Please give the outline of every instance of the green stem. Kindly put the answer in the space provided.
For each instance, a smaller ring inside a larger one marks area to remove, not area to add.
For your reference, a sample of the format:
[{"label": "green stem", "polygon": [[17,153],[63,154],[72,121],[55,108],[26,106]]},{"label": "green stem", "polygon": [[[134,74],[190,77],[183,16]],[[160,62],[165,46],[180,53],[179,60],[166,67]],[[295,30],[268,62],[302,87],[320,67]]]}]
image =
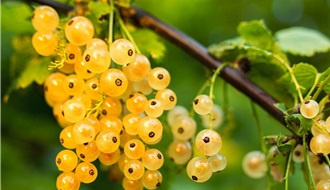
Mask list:
[{"label": "green stem", "polygon": [[304,155],[305,159],[305,166],[307,169],[309,181],[309,189],[314,190],[315,188],[315,186],[312,173],[311,167],[309,159],[307,146],[306,143],[306,134],[304,134],[303,137],[303,146],[305,153]]},{"label": "green stem", "polygon": [[209,96],[213,101],[214,97],[214,93],[213,95],[214,88],[214,84],[217,77],[222,69],[230,64],[230,62],[226,62],[224,63],[219,66],[218,67],[215,71],[212,77],[210,83],[210,87]]},{"label": "green stem", "polygon": [[[110,51],[110,47],[113,41],[113,30],[114,14],[114,7],[113,0],[110,0],[111,12],[110,10],[109,17],[109,32],[108,39],[109,53]],[[110,66],[112,66],[112,62],[110,59]]]},{"label": "green stem", "polygon": [[265,155],[267,152],[267,151],[265,143],[263,139],[263,134],[264,136],[262,126],[260,120],[255,106],[253,102],[251,101],[250,101],[253,114],[254,118],[255,118],[258,130],[260,142],[261,144],[262,151]]},{"label": "green stem", "polygon": [[91,109],[89,111],[86,116],[86,118],[90,117],[91,114],[93,114],[97,115],[98,112],[100,107],[101,107],[104,102],[106,97],[107,97],[106,94],[102,94],[102,97],[100,101]]},{"label": "green stem", "polygon": [[330,75],[328,75],[326,79],[321,82],[319,88],[318,89],[314,94],[312,98],[314,100],[316,100],[319,95],[322,91],[324,87],[330,79]]},{"label": "green stem", "polygon": [[290,152],[286,168],[286,171],[284,179],[285,179],[285,190],[288,190],[289,188],[289,175],[291,163],[293,152],[294,148],[292,147]]},{"label": "green stem", "polygon": [[312,87],[308,93],[305,97],[304,99],[306,100],[309,99],[309,98],[311,94],[314,90],[316,87],[320,77],[318,74],[315,79],[314,83]]},{"label": "green stem", "polygon": [[122,29],[126,35],[127,37],[131,42],[135,48],[136,52],[139,54],[141,54],[141,52],[135,42],[133,38],[128,30],[121,17],[120,14],[116,8],[116,13],[118,20],[119,23]]},{"label": "green stem", "polygon": [[330,161],[328,156],[326,155],[324,156],[326,161],[328,165],[329,167],[330,165]]}]

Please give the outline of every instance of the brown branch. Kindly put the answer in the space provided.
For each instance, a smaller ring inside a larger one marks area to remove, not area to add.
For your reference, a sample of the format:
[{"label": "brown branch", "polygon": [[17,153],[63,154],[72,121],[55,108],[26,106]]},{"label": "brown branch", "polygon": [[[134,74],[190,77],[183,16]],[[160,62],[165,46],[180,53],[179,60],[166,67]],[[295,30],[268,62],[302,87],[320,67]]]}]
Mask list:
[{"label": "brown branch", "polygon": [[[133,7],[129,9],[122,9],[121,12],[123,17],[131,19],[135,21],[139,26],[149,28],[175,44],[180,47],[188,53],[210,69],[215,70],[222,63],[210,55],[205,47],[187,35],[180,31],[168,25],[149,14],[141,9],[136,7]],[[220,76],[229,83],[237,89],[249,97],[258,104],[265,110],[273,117],[278,121],[285,126],[286,125],[283,113],[273,105],[278,102],[259,87],[249,80],[244,73],[236,69],[230,67],[226,67],[220,72]],[[48,4],[49,0],[36,0],[40,3],[45,4],[52,6],[53,5]],[[73,7],[66,6],[65,10],[71,10]],[[54,7],[56,8],[60,8],[64,6],[62,3],[61,7]],[[293,132],[293,131],[286,127],[289,131]]]}]

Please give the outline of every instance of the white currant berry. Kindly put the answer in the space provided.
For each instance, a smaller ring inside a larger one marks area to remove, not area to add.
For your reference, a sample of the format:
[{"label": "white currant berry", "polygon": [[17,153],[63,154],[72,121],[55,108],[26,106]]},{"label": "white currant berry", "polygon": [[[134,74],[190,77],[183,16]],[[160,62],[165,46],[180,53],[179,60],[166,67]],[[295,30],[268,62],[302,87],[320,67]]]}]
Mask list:
[{"label": "white currant berry", "polygon": [[319,112],[319,106],[317,102],[313,100],[308,100],[301,104],[300,108],[300,112],[304,118],[311,119],[315,117]]}]

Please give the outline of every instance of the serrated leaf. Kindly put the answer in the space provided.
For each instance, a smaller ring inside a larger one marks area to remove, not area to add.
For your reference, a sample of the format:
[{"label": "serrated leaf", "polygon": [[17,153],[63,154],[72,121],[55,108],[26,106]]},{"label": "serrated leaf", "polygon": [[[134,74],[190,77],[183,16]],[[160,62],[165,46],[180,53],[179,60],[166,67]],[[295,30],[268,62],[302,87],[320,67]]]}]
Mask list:
[{"label": "serrated leaf", "polygon": [[307,133],[307,132],[311,130],[311,126],[313,125],[313,121],[312,119],[308,119],[304,118],[301,114],[293,114],[291,115],[286,117],[285,119],[290,128],[294,129],[298,129],[297,130],[298,135],[302,135]]},{"label": "serrated leaf", "polygon": [[296,140],[292,139],[293,140],[290,140],[287,142],[283,144],[278,145],[278,150],[282,153],[289,152],[296,143]]},{"label": "serrated leaf", "polygon": [[330,94],[330,78],[329,80],[330,72],[330,66],[327,70],[322,73],[319,79],[319,83],[325,82],[325,84],[323,88],[324,91],[328,94]]},{"label": "serrated leaf", "polygon": [[153,59],[157,61],[161,60],[164,56],[165,55],[166,47],[159,36],[150,30],[146,29],[137,29],[137,30],[130,32],[133,37],[136,43],[143,55],[150,57]]},{"label": "serrated leaf", "polygon": [[40,85],[43,84],[46,79],[50,74],[50,71],[48,70],[48,66],[51,61],[50,58],[44,58],[40,59],[32,59],[28,64],[24,71],[22,72],[20,76],[17,80],[17,84],[16,88],[25,88],[31,84],[33,82],[35,82]]},{"label": "serrated leaf", "polygon": [[330,49],[330,41],[328,37],[327,37],[323,34],[315,30],[309,28],[301,27],[293,27],[285,29],[284,29],[277,32],[275,35],[281,48],[284,52],[286,52],[290,53],[294,55],[305,56],[311,57],[317,53],[321,53],[328,52]]},{"label": "serrated leaf", "polygon": [[275,43],[275,41],[271,33],[267,28],[263,21],[261,20],[255,20],[253,21],[240,23],[238,27],[238,32],[243,38],[245,40],[252,46],[253,46],[267,50],[272,50]]},{"label": "serrated leaf", "polygon": [[30,7],[26,4],[21,2],[15,1],[6,1],[1,4],[1,26],[2,30],[5,30],[10,31],[14,33],[20,34],[25,33],[29,33],[33,34],[34,30],[32,26],[31,19],[32,11]]},{"label": "serrated leaf", "polygon": [[224,59],[224,60],[228,61],[232,61],[235,60],[238,55],[238,50],[239,46],[243,43],[243,41],[241,37],[238,37],[230,39],[224,41],[217,44],[212,45],[208,48],[208,52],[215,57],[220,60]]},{"label": "serrated leaf", "polygon": [[105,21],[104,17],[108,15],[113,8],[107,3],[103,2],[96,2],[92,1],[88,4],[90,12],[93,17],[95,17],[96,20],[98,20],[98,22],[103,22]]},{"label": "serrated leaf", "polygon": [[[294,65],[292,69],[296,79],[300,87],[301,92],[304,94],[312,87],[316,79],[318,73],[315,67],[309,64],[305,63],[300,63],[295,65]],[[279,79],[279,83],[283,85],[290,93],[294,95],[297,94],[296,88],[289,73],[288,72]]]}]

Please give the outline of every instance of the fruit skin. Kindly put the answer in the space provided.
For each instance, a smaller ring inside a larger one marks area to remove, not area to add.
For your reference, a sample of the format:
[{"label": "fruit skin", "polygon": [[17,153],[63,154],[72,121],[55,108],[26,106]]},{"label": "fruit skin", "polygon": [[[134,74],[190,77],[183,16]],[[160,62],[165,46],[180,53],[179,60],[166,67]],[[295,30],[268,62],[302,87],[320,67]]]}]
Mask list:
[{"label": "fruit skin", "polygon": [[107,49],[105,49],[101,47],[95,46],[93,46],[88,49],[86,49],[83,56],[83,60],[87,69],[92,72],[95,73],[102,73],[108,69],[111,63],[110,55]]},{"label": "fruit skin", "polygon": [[76,176],[79,180],[80,181],[87,184],[92,182],[95,181],[98,175],[98,171],[96,167],[91,163],[87,162],[80,162],[76,168],[75,172]]},{"label": "fruit skin", "polygon": [[163,109],[162,103],[158,100],[156,99],[152,99],[148,101],[145,105],[144,112],[145,110],[145,112],[148,116],[157,118],[161,116],[162,115],[164,110]]},{"label": "fruit skin", "polygon": [[47,6],[40,6],[36,8],[32,16],[32,24],[34,28],[38,31],[54,31],[58,25],[59,23],[59,16],[55,10],[51,7]]},{"label": "fruit skin", "polygon": [[163,180],[162,175],[159,171],[155,171],[147,170],[142,178],[142,180],[143,186],[147,189],[156,189],[161,186],[162,180]]},{"label": "fruit skin", "polygon": [[110,49],[110,56],[112,60],[116,63],[120,65],[122,65],[130,63],[134,60],[135,56],[135,49],[132,43],[129,41],[125,39],[117,39],[111,44]]},{"label": "fruit skin", "polygon": [[135,82],[143,80],[148,74],[150,70],[150,63],[147,57],[143,55],[139,54],[136,54],[135,59],[131,62],[130,63],[123,66],[123,71],[129,80]]},{"label": "fruit skin", "polygon": [[298,144],[295,148],[293,152],[292,159],[293,161],[297,163],[301,163],[304,162],[304,152],[305,152],[302,145]]},{"label": "fruit skin", "polygon": [[144,175],[145,171],[145,170],[142,163],[138,160],[129,160],[124,167],[124,173],[125,177],[131,180],[137,180],[141,178]]},{"label": "fruit skin", "polygon": [[161,122],[157,119],[148,116],[143,118],[139,121],[137,130],[138,132],[139,137],[147,144],[151,144],[150,145],[158,143],[159,140],[161,140],[163,131],[163,127]]},{"label": "fruit skin", "polygon": [[100,155],[100,151],[97,147],[96,145],[96,141],[94,139],[93,141],[89,143],[85,143],[76,147],[76,152],[80,160],[87,162],[92,162],[96,160],[99,156]]},{"label": "fruit skin", "polygon": [[188,175],[189,178],[196,182],[202,183],[203,182],[207,181],[211,177],[213,172],[210,164],[206,158],[196,157],[195,157],[189,161],[187,167],[186,166],[186,171]]},{"label": "fruit skin", "polygon": [[267,164],[265,160],[265,155],[259,151],[252,151],[245,155],[245,156],[242,163],[244,172],[250,177],[253,178],[258,179],[264,177],[267,171]]},{"label": "fruit skin", "polygon": [[39,55],[45,56],[49,56],[53,54],[54,54],[58,44],[57,39],[54,33],[50,31],[39,31],[34,34],[32,38],[32,44],[34,48]]},{"label": "fruit skin", "polygon": [[148,76],[148,82],[151,87],[156,90],[162,90],[166,88],[170,83],[171,78],[169,72],[164,68],[160,67],[156,67],[151,70]]},{"label": "fruit skin", "polygon": [[143,190],[143,186],[142,181],[141,179],[137,180],[130,180],[125,177],[124,176],[122,183],[123,188],[126,190]]},{"label": "fruit skin", "polygon": [[94,34],[94,27],[90,20],[85,17],[81,16],[76,16],[74,17],[68,21],[65,27],[65,35],[69,42],[73,44],[73,45],[80,46],[84,45],[93,38]]},{"label": "fruit skin", "polygon": [[194,100],[193,104],[193,108],[197,114],[198,113],[200,115],[205,115],[210,113],[213,107],[213,102],[211,98],[209,96],[205,95],[201,94],[203,95],[198,95]]},{"label": "fruit skin", "polygon": [[[212,119],[212,128],[214,129],[218,129],[222,123],[224,118],[223,112],[220,106],[214,104],[212,110],[211,109]],[[208,128],[210,124],[210,115],[202,115],[201,117],[202,123],[205,128]]]},{"label": "fruit skin", "polygon": [[74,99],[69,99],[71,100],[66,101],[63,106],[63,110],[62,114],[63,114],[66,121],[73,123],[75,123],[82,120],[84,118],[86,111],[85,107],[83,103],[79,101]]},{"label": "fruit skin", "polygon": [[314,100],[308,100],[301,104],[300,108],[300,112],[304,118],[311,119],[318,115],[319,111],[319,107],[318,103]]},{"label": "fruit skin", "polygon": [[80,183],[77,177],[76,177],[75,173],[71,172],[62,172],[57,178],[56,182],[56,186],[58,190],[79,190],[80,186]]},{"label": "fruit skin", "polygon": [[160,169],[164,163],[164,157],[160,151],[156,149],[148,149],[144,154],[142,157],[142,162],[144,166],[146,169],[154,171]]},{"label": "fruit skin", "polygon": [[119,134],[110,129],[106,129],[106,130],[101,131],[97,137],[96,138],[96,144],[98,148],[101,152],[107,153],[111,153],[116,151],[119,147],[120,143],[120,139]]},{"label": "fruit skin", "polygon": [[217,154],[213,156],[210,156],[208,159],[208,160],[212,168],[212,171],[215,172],[219,172],[225,169],[227,165],[227,162],[226,157],[221,154]]},{"label": "fruit skin", "polygon": [[108,70],[104,72],[101,74],[100,83],[101,90],[106,94],[111,97],[116,97],[122,95],[126,90],[128,85],[128,81],[126,76],[125,75],[121,70],[117,69],[108,69]]},{"label": "fruit skin", "polygon": [[330,190],[330,179],[326,179],[319,181],[316,186],[316,190]]},{"label": "fruit skin", "polygon": [[185,107],[178,105],[176,106],[167,113],[167,121],[169,125],[172,125],[175,119],[180,116],[183,115],[189,116],[188,115],[188,111]]},{"label": "fruit skin", "polygon": [[115,152],[111,153],[105,153],[101,152],[98,158],[100,162],[104,165],[109,166],[114,164],[118,162],[120,158],[120,153],[121,153],[120,149],[117,149]]},{"label": "fruit skin", "polygon": [[211,129],[204,129],[198,133],[196,137],[195,144],[198,150],[203,154],[207,156],[211,156],[217,154],[220,150],[222,146],[222,140],[219,134],[215,131]]},{"label": "fruit skin", "polygon": [[72,127],[74,126],[68,126],[66,127],[61,131],[60,136],[60,141],[63,147],[67,148],[68,149],[73,149],[77,147],[77,143],[74,140],[72,134]]},{"label": "fruit skin", "polygon": [[69,150],[61,150],[57,155],[55,161],[57,166],[60,171],[69,172],[75,169],[78,163],[78,158],[76,154],[73,151]]},{"label": "fruit skin", "polygon": [[310,144],[310,148],[312,152],[316,155],[326,155],[330,154],[330,135],[326,134],[318,134],[311,139]]},{"label": "fruit skin", "polygon": [[175,93],[170,89],[162,89],[157,92],[155,99],[156,99],[162,102],[162,106],[164,110],[171,110],[175,106],[177,102],[177,98]]},{"label": "fruit skin", "polygon": [[171,128],[172,130],[172,132],[175,138],[179,140],[185,141],[193,137],[196,131],[196,124],[195,120],[188,116],[183,115],[175,119],[173,123]]},{"label": "fruit skin", "polygon": [[140,159],[143,155],[145,152],[145,146],[143,142],[137,139],[133,139],[128,141],[127,141],[124,147],[124,152],[126,156],[130,159]]},{"label": "fruit skin", "polygon": [[168,154],[171,160],[176,164],[184,164],[188,162],[192,156],[192,148],[190,143],[186,141],[182,141],[174,140],[168,147]]}]

